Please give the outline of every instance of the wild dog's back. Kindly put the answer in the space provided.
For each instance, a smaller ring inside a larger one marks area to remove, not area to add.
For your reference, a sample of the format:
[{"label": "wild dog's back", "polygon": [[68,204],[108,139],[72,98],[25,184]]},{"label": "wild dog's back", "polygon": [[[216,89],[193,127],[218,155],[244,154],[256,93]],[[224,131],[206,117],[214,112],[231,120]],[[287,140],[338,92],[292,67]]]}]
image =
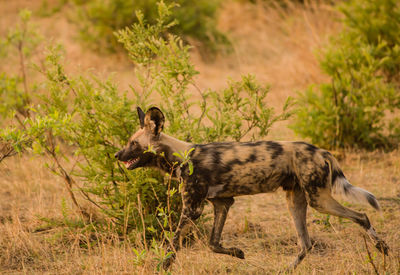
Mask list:
[{"label": "wild dog's back", "polygon": [[195,168],[195,172],[194,176],[199,183],[204,183],[208,185],[208,198],[223,197],[229,197],[267,192],[271,192],[282,186],[291,187],[285,185],[292,185],[294,180],[294,175],[292,171],[292,143],[288,142],[262,141],[256,142],[244,142],[214,143],[197,145],[194,153],[191,158]]}]

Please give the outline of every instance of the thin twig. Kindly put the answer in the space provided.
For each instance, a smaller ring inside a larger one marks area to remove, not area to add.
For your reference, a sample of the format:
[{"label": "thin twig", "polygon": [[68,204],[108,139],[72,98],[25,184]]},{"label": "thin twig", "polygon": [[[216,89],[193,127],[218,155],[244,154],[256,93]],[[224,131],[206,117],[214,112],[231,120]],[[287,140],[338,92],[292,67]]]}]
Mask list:
[{"label": "thin twig", "polygon": [[26,130],[26,127],[23,122],[19,117],[19,115],[24,116],[24,113],[19,110],[18,111],[17,109],[18,113],[15,113],[14,117],[18,123],[19,123],[22,128]]},{"label": "thin twig", "polygon": [[81,193],[86,199],[97,207],[105,213],[113,218],[115,223],[122,226],[123,225],[120,221],[119,223],[120,218],[111,213],[108,209],[105,208],[100,205],[95,201],[91,198],[90,197],[88,193],[86,192],[80,187],[75,183],[74,183],[75,185]]},{"label": "thin twig", "polygon": [[145,248],[146,252],[148,249],[146,239],[146,232],[145,223],[142,211],[142,206],[140,196],[140,194],[137,194],[138,206],[139,215],[140,215],[142,223],[143,231],[143,241]]},{"label": "thin twig", "polygon": [[51,132],[50,130],[48,133],[48,140],[50,147],[51,148],[45,147],[46,151],[53,159],[61,175],[64,179],[67,190],[71,198],[73,203],[77,208],[79,212],[82,216],[88,220],[90,219],[90,215],[81,207],[77,201],[75,196],[72,190],[72,187],[75,182],[74,181],[68,173],[60,163],[55,151],[54,137]]},{"label": "thin twig", "polygon": [[126,196],[127,196],[126,192],[125,192],[124,213],[124,225],[123,232],[124,240],[127,240],[127,234],[129,218],[130,207],[130,203],[127,203],[127,199]]},{"label": "thin twig", "polygon": [[386,273],[386,255],[387,254],[383,253],[383,250],[381,251],[382,253],[381,253],[383,257],[383,273],[387,274]]},{"label": "thin twig", "polygon": [[207,107],[207,103],[206,98],[204,94],[200,89],[195,83],[192,83],[192,85],[200,95],[204,104],[201,115],[200,116],[197,125],[197,129],[199,129],[202,121],[205,115]]},{"label": "thin twig", "polygon": [[17,153],[11,145],[7,143],[6,143],[2,145],[0,152],[0,164],[5,158],[10,157],[11,157],[17,154]]},{"label": "thin twig", "polygon": [[[30,102],[29,97],[29,92],[28,88],[26,72],[25,65],[25,58],[23,52],[23,42],[25,38],[26,32],[26,25],[23,30],[21,42],[20,40],[17,46],[19,56],[20,66],[22,77],[24,90],[25,96],[24,101],[25,105],[29,105]],[[29,117],[29,111],[30,110],[26,109],[26,112],[22,113],[23,116],[28,117]]]},{"label": "thin twig", "polygon": [[170,201],[170,189],[171,185],[172,177],[174,170],[175,163],[174,165],[172,166],[168,181],[167,194],[167,203],[168,219],[170,231],[170,232],[174,231],[172,229],[172,220],[171,216]]},{"label": "thin twig", "polygon": [[366,249],[367,250],[368,260],[371,264],[372,265],[374,270],[377,275],[379,275],[378,269],[377,268],[371,256],[371,254],[369,250],[365,236],[363,234],[363,237]]}]

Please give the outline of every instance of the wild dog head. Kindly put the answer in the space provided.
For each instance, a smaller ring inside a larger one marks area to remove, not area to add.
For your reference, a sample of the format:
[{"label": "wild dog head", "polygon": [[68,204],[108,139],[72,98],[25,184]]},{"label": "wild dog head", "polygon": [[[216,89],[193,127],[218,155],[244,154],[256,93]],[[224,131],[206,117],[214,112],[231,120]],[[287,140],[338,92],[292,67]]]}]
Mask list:
[{"label": "wild dog head", "polygon": [[126,146],[121,150],[115,154],[116,158],[124,163],[127,169],[131,170],[140,167],[154,166],[157,155],[151,152],[148,152],[149,146],[157,145],[164,126],[165,118],[161,110],[156,107],[151,107],[145,114],[139,106],[137,108],[140,124],[140,129],[131,136]]}]

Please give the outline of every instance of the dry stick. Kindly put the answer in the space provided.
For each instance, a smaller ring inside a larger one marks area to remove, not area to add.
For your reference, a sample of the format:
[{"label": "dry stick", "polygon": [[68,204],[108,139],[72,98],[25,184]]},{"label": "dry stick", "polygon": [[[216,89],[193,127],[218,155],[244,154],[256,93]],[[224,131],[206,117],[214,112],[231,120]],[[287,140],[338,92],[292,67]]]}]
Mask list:
[{"label": "dry stick", "polygon": [[26,127],[24,123],[20,118],[19,115],[23,116],[24,115],[20,112],[22,111],[17,111],[20,113],[15,113],[14,117],[19,124],[23,129],[26,129]]},{"label": "dry stick", "polygon": [[[165,239],[166,241],[166,235],[167,237],[166,231],[163,226],[160,222],[158,218],[156,218],[156,220],[160,227],[163,232],[163,242],[162,240],[163,244]],[[150,183],[150,185],[153,191],[153,195],[154,194],[156,199],[159,204],[161,203],[159,199],[152,183]],[[171,240],[169,239],[171,238],[168,238],[168,242],[171,244],[172,244]],[[171,226],[170,228],[170,232],[172,232]]]},{"label": "dry stick", "polygon": [[198,121],[197,129],[199,129],[202,121],[205,115],[207,107],[207,102],[206,98],[204,94],[200,89],[195,83],[192,83],[193,86],[200,95],[202,98],[202,102],[203,100],[204,105],[203,109]]},{"label": "dry stick", "polygon": [[[98,120],[89,112],[87,112],[88,115],[90,119],[91,119],[96,123],[97,129],[100,135],[104,136],[104,135],[100,127],[99,126],[100,124]],[[112,181],[114,188],[115,192],[118,193],[120,193],[119,192],[117,184],[114,179],[114,171],[113,167],[115,166],[111,166],[111,176],[113,180]],[[100,142],[105,146],[107,147],[109,145],[113,146],[115,145],[105,139],[104,140],[103,142]],[[112,159],[109,153],[106,154],[109,160],[111,160]],[[74,91],[72,88],[72,87],[70,88]]]},{"label": "dry stick", "polygon": [[[164,158],[167,163],[168,163],[171,168],[171,170],[169,174],[169,178],[167,196],[167,204],[168,218],[170,230],[170,234],[171,233],[173,232],[172,227],[172,219],[170,215],[170,185],[172,178],[173,172],[176,164],[174,163],[171,164],[166,158],[164,155]],[[170,237],[168,237],[168,241],[170,244],[170,246],[175,254],[177,253],[177,251],[174,245],[173,240],[172,241]],[[164,228],[160,223],[158,219],[157,220],[157,221],[162,229],[164,234],[164,236],[166,236]]]},{"label": "dry stick", "polygon": [[[124,213],[125,211],[124,216],[125,216],[124,219],[124,231],[123,233],[125,242],[127,239],[127,234],[129,218],[130,203],[128,203],[126,207]],[[125,198],[125,206],[126,204],[126,196]]]},{"label": "dry stick", "polygon": [[[188,121],[190,117],[189,111],[189,107],[188,104],[186,100],[183,100],[183,105],[185,109],[187,117]],[[178,81],[180,88],[181,91],[183,87],[183,85],[182,81]]]},{"label": "dry stick", "polygon": [[59,169],[60,170],[62,174],[66,184],[67,190],[72,200],[74,205],[78,208],[79,213],[87,220],[91,219],[90,218],[90,215],[79,205],[74,194],[72,190],[72,186],[74,182],[72,178],[69,175],[64,169],[64,168],[57,164]]},{"label": "dry stick", "polygon": [[95,201],[91,198],[90,197],[88,193],[86,192],[73,181],[74,184],[85,198],[90,202],[93,204],[105,213],[107,213],[107,215],[110,215],[114,220],[112,221],[119,225],[123,226],[123,225],[120,221],[119,223],[119,218],[115,216],[111,213],[105,208],[101,206]]},{"label": "dry stick", "polygon": [[0,159],[0,164],[5,158],[10,157],[11,157],[17,154],[13,148],[6,144],[4,145],[3,145],[0,151],[1,152]]},{"label": "dry stick", "polygon": [[46,147],[46,150],[48,154],[52,157],[60,172],[65,181],[66,186],[73,203],[77,208],[79,212],[84,218],[88,220],[90,219],[90,215],[84,210],[81,207],[78,203],[74,194],[72,190],[72,186],[74,182],[73,180],[68,173],[61,164],[58,159],[55,152],[54,138],[51,132],[49,132],[49,142],[51,149],[50,151],[50,149]]},{"label": "dry stick", "polygon": [[[27,106],[30,102],[29,101],[29,92],[27,82],[26,72],[25,67],[25,63],[23,51],[23,42],[22,40],[18,43],[18,47],[17,45],[19,55],[21,72],[22,74],[23,83],[25,95],[26,104]],[[23,37],[25,37],[26,32],[25,28],[23,32]],[[27,110],[26,116],[29,117],[29,111]]]},{"label": "dry stick", "polygon": [[171,233],[172,231],[172,221],[170,207],[170,188],[172,179],[172,175],[174,170],[174,166],[176,166],[173,164],[169,177],[168,181],[167,194],[167,203],[168,219],[170,230]]},{"label": "dry stick", "polygon": [[[20,66],[22,77],[25,96],[24,101],[25,105],[29,105],[30,104],[29,95],[26,72],[25,67],[25,60],[23,52],[23,42],[22,40],[18,43],[17,47],[19,56]],[[15,117],[18,123],[20,124],[22,128],[26,129],[25,125],[24,124],[21,120],[18,115],[19,114],[24,118],[30,117],[29,109],[22,109],[18,108],[18,113],[16,113],[14,117]],[[26,29],[25,28],[23,32],[23,36],[24,38],[26,33]]]},{"label": "dry stick", "polygon": [[24,86],[24,90],[26,97],[28,94],[28,90],[26,77],[25,64],[24,57],[22,51],[22,41],[20,44],[19,42],[18,49],[20,61],[21,70],[23,81]]},{"label": "dry stick", "polygon": [[365,245],[367,251],[368,259],[371,264],[372,265],[374,270],[377,275],[379,275],[378,269],[377,268],[371,256],[366,240],[365,236],[363,234],[363,237]]},{"label": "dry stick", "polygon": [[383,253],[381,253],[383,258],[383,272],[386,273],[386,257],[385,252],[384,254],[382,250],[381,252]]},{"label": "dry stick", "polygon": [[140,194],[137,195],[138,203],[138,208],[139,214],[141,218],[143,229],[143,240],[146,252],[148,249],[146,239],[145,232],[146,234],[145,228],[145,224],[143,215],[142,211],[142,207],[140,198]]}]

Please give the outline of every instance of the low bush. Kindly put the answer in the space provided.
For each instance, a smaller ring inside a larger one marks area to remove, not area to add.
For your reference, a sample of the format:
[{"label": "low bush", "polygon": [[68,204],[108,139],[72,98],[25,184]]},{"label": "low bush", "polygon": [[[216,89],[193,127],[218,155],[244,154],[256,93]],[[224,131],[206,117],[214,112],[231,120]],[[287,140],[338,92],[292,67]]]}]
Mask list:
[{"label": "low bush", "polygon": [[400,140],[400,122],[398,117],[400,105],[400,39],[400,7],[396,0],[375,0],[371,1],[353,0],[342,4],[341,9],[344,16],[344,28],[321,53],[320,64],[322,68],[331,78],[331,82],[312,86],[300,95],[300,108],[293,129],[302,136],[311,138],[312,142],[328,148],[351,147],[370,149],[381,148],[390,149],[397,146]]}]

